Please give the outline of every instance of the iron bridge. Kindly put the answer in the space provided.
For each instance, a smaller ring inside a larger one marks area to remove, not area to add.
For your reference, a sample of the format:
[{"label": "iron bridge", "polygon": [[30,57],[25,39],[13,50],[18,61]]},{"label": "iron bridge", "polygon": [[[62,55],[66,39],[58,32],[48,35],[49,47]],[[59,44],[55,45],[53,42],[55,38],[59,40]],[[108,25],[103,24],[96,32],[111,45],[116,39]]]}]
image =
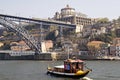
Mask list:
[{"label": "iron bridge", "polygon": [[75,29],[76,27],[77,26],[73,24],[69,24],[64,22],[51,20],[40,19],[36,19],[21,17],[8,15],[2,14],[0,14],[0,25],[2,25],[7,28],[16,32],[21,36],[22,36],[23,39],[26,43],[31,49],[35,50],[36,55],[37,54],[40,54],[41,52],[41,46],[29,32],[22,27],[25,26],[19,23],[23,22],[28,23],[32,23],[39,24],[41,29],[42,29],[43,26],[44,28],[44,25],[56,25],[60,27],[61,28],[61,32],[63,27],[67,28],[71,28]]}]

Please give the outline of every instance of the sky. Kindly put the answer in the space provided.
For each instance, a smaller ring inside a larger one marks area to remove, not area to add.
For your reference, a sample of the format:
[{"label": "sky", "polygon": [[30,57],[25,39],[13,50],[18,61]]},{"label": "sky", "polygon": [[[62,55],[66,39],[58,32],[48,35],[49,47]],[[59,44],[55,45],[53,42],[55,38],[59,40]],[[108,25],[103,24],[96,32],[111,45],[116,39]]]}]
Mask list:
[{"label": "sky", "polygon": [[120,0],[0,0],[0,14],[5,14],[17,16],[32,18],[32,17],[39,18],[50,18],[48,17],[52,18],[54,16],[55,12],[60,12],[60,10],[66,6],[68,4],[70,7],[75,8],[76,11],[79,12],[83,13],[87,15],[89,16],[87,17],[94,18],[98,18],[107,17],[111,20],[113,19],[117,19],[120,15]]}]

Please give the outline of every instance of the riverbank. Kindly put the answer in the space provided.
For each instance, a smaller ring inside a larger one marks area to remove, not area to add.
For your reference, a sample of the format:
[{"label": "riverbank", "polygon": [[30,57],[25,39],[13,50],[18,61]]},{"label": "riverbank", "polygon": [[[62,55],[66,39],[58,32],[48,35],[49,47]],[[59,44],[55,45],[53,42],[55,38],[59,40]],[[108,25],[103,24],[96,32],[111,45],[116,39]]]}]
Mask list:
[{"label": "riverbank", "polygon": [[[59,53],[51,52],[53,53],[50,52],[48,53],[43,53],[36,55],[15,55],[13,56],[8,53],[0,53],[0,60],[64,60],[68,58],[68,54]],[[104,58],[94,56],[86,55],[81,55],[77,54],[75,55],[71,54],[70,53],[69,58],[73,58],[74,57],[78,59],[87,60],[120,60],[120,58],[116,57],[102,57]]]}]

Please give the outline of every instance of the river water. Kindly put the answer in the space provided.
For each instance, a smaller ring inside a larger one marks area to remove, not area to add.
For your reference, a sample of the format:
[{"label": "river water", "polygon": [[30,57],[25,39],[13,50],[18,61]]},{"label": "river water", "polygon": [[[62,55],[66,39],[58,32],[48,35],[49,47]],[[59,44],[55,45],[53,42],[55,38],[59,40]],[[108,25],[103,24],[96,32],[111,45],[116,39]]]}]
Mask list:
[{"label": "river water", "polygon": [[[63,78],[51,76],[50,75],[46,75],[46,69],[48,65],[51,66],[55,65],[59,65],[63,63],[62,61],[0,61],[0,80],[81,80],[79,79]],[[88,67],[92,69],[92,70],[93,71],[86,76],[94,80],[120,80],[120,61],[85,61]]]}]

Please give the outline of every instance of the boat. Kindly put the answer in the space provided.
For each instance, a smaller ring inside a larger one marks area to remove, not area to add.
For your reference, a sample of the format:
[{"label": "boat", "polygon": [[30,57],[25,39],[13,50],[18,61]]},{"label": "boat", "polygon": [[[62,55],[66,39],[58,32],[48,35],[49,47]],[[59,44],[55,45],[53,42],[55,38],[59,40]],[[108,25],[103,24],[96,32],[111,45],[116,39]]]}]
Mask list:
[{"label": "boat", "polygon": [[53,75],[56,76],[64,77],[77,78],[82,78],[86,76],[91,70],[91,69],[86,68],[88,69],[84,70],[85,65],[84,67],[84,61],[83,61],[79,59],[66,59],[68,60],[64,60],[64,65],[54,66],[53,68],[49,67],[47,69],[47,74]]}]

